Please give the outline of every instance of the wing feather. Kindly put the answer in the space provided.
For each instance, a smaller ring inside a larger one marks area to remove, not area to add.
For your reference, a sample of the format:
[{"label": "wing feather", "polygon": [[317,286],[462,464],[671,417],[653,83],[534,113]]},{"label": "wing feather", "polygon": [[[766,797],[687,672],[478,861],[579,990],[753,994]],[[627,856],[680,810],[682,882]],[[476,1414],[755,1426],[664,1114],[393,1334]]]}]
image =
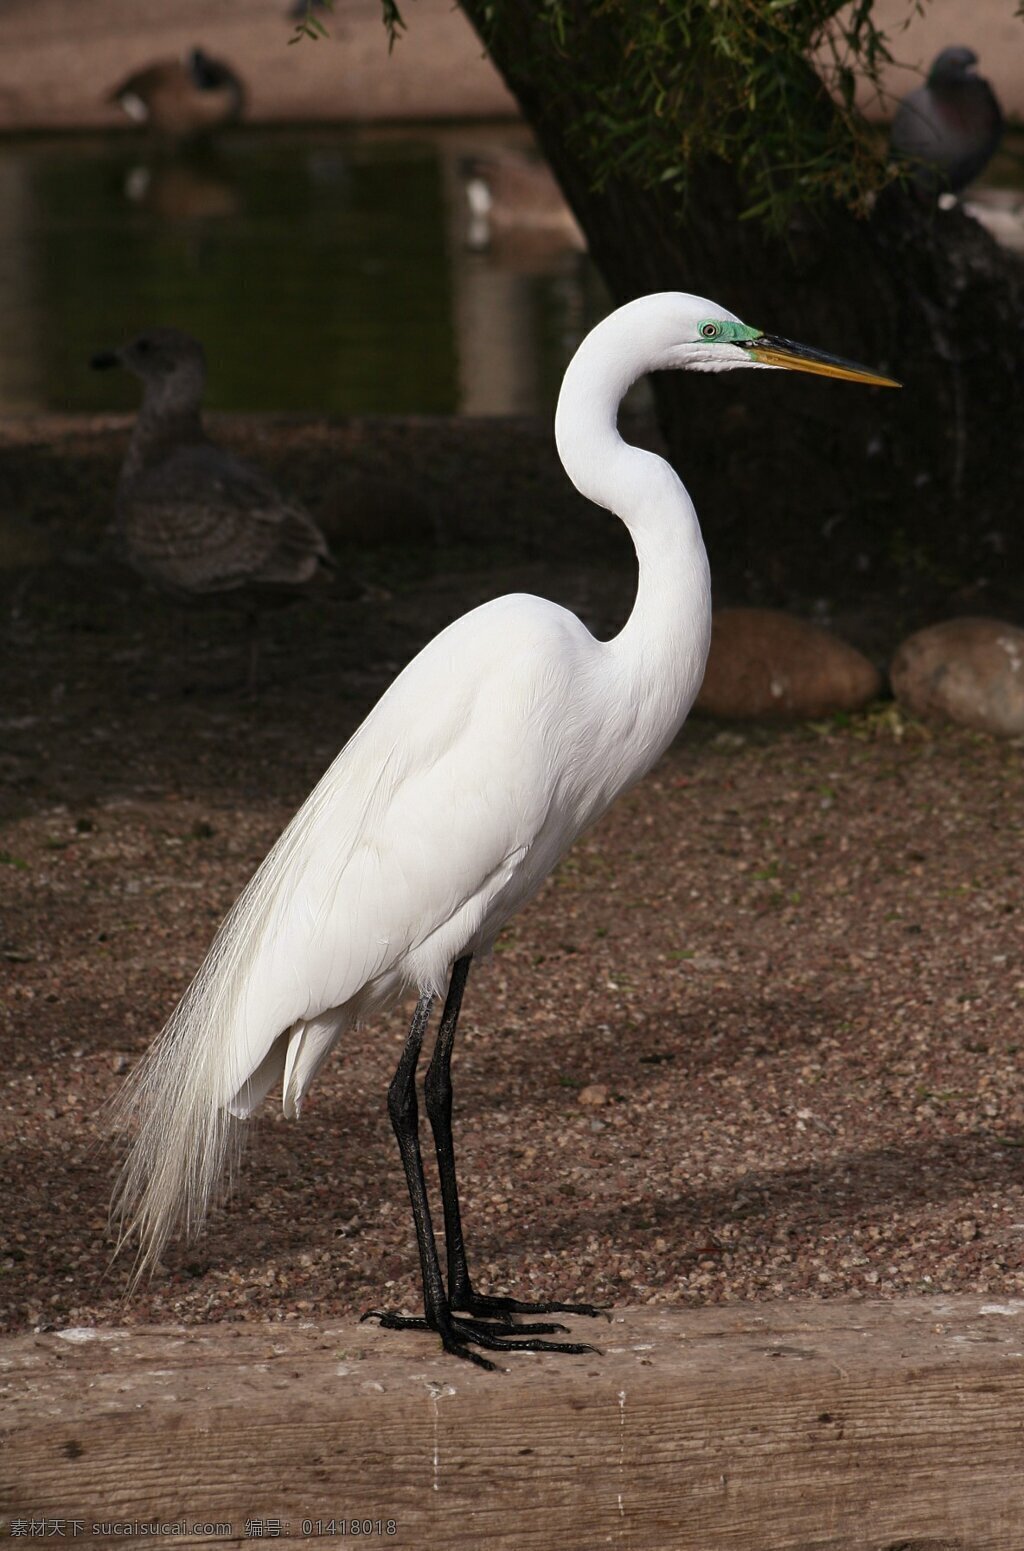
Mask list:
[{"label": "wing feather", "polygon": [[177,592],[214,595],[245,587],[290,588],[304,585],[331,558],[326,540],[308,512],[296,502],[284,498],[263,473],[210,443],[181,446],[145,473],[134,477],[118,494],[119,519],[130,561],[158,584]]},{"label": "wing feather", "polygon": [[[286,1110],[293,1113],[334,1042],[351,1022],[384,1008],[410,988],[439,989],[448,968],[510,888],[546,824],[560,777],[550,750],[556,738],[564,754],[570,708],[578,696],[588,634],[573,615],[539,599],[510,597],[475,610],[433,640],[392,685],[310,794],[226,917],[198,974],[128,1086],[121,1113],[137,1115],[139,1128],[123,1170],[114,1209],[124,1233],[139,1232],[142,1248],[137,1273],[158,1259],[165,1241],[180,1223],[193,1232],[201,1222],[232,1146],[234,1115],[247,1112],[283,1074]],[[538,884],[555,856],[544,854],[533,871]]]}]

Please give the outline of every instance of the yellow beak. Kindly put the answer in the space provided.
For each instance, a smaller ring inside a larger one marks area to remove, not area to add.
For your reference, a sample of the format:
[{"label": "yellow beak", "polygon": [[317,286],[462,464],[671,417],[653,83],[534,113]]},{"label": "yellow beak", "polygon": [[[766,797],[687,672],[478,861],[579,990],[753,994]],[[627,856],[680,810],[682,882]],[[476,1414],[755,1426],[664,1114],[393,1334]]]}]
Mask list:
[{"label": "yellow beak", "polygon": [[763,334],[749,343],[750,355],[760,364],[861,382],[870,385],[886,387],[901,387],[899,382],[858,365],[788,340]]}]

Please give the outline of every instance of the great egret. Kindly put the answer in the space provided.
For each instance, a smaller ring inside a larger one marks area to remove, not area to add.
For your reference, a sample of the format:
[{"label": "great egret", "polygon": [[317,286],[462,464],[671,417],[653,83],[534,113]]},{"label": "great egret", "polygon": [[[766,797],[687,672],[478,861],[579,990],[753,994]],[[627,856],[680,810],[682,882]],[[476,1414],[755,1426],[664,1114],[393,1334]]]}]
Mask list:
[{"label": "great egret", "polygon": [[179,142],[200,139],[241,118],[246,98],[244,83],[230,66],[195,46],[181,58],[156,61],[133,73],[107,94],[106,100],[119,105],[129,118],[167,139]]},{"label": "great egret", "polygon": [[173,328],[152,328],[118,349],[93,356],[93,368],[123,367],[143,381],[144,395],[117,486],[116,509],[118,526],[128,562],[145,577],[180,597],[260,592],[290,593],[302,588],[332,562],[325,538],[303,506],[285,498],[262,472],[212,443],[202,427],[201,405],[206,379],[205,357],[200,342]]},{"label": "great egret", "polygon": [[891,132],[891,148],[912,166],[912,182],[920,195],[934,199],[943,193],[957,193],[976,178],[997,150],[1004,130],[1000,106],[988,82],[973,72],[978,56],[966,46],[945,47],[933,61],[925,84],[907,95],[895,115]]},{"label": "great egret", "polygon": [[[784,367],[894,387],[888,378],[746,326],[713,302],[678,292],[641,297],[613,312],[586,337],[566,371],[555,419],[557,448],[569,477],[584,495],[619,515],[631,533],[640,566],[635,606],[622,631],[610,641],[597,641],[572,613],[537,596],[509,595],[480,606],[445,629],[402,671],[323,776],[231,910],[198,974],[132,1081],[125,1107],[140,1119],[114,1204],[122,1232],[141,1236],[136,1275],[155,1262],[175,1226],[198,1229],[225,1160],[234,1117],[245,1117],[281,1081],[284,1113],[292,1117],[332,1048],[351,1025],[379,1016],[412,988],[420,997],[387,1099],[412,1203],[423,1280],[423,1317],[379,1312],[383,1325],[434,1329],[446,1350],[490,1367],[474,1348],[579,1352],[586,1346],[540,1339],[563,1326],[516,1324],[518,1314],[595,1313],[591,1307],[486,1297],[472,1287],[463,1243],[452,1140],[450,1060],[470,959],[489,950],[504,922],[534,894],[573,841],[651,766],[679,729],[699,689],[708,648],[711,613],[708,563],[693,504],[667,462],[620,439],[616,426],[617,406],[629,385],[647,370]],[[439,1165],[447,1257],[447,1289],[440,1270],[418,1138],[415,1072],[434,999],[448,989],[424,1092]]]}]

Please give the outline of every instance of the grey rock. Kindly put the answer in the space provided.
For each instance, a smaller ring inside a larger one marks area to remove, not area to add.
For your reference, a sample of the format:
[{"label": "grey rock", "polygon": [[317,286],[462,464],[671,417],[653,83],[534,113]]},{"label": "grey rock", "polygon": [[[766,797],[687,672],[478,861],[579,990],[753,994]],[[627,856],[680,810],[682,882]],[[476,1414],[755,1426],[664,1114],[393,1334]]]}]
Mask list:
[{"label": "grey rock", "polygon": [[923,629],[905,640],[896,652],[890,669],[894,695],[902,706],[920,718],[947,721],[1001,736],[1024,736],[1024,628],[989,618],[957,618]]}]

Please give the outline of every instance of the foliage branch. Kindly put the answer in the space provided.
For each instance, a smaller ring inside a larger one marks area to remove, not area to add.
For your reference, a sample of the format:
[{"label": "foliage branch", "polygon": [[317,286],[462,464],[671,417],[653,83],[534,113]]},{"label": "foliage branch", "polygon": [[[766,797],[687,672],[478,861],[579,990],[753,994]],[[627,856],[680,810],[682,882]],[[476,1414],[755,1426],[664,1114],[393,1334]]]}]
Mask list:
[{"label": "foliage branch", "polygon": [[[646,189],[662,186],[683,219],[696,165],[715,161],[729,168],[741,193],[743,214],[781,231],[797,206],[812,207],[835,201],[859,215],[868,212],[878,191],[898,174],[885,158],[883,141],[855,105],[859,83],[866,81],[881,100],[880,71],[892,58],[889,37],[874,20],[874,0],[459,0],[489,52],[513,86],[528,81],[534,110],[544,113],[544,101],[571,95],[576,102],[568,150],[586,166],[595,189],[621,177]],[[333,10],[336,0],[307,0],[292,41],[323,36],[325,29],[316,9]],[[407,26],[396,0],[380,0],[391,47]],[[906,0],[906,22],[922,11],[927,0]]]},{"label": "foliage branch", "polygon": [[[889,39],[874,19],[871,0],[692,0],[528,0],[530,26],[516,28],[521,57],[508,59],[509,17],[524,10],[523,0],[463,0],[463,5],[507,75],[543,72],[538,94],[571,90],[582,106],[574,121],[572,150],[589,169],[596,187],[621,176],[642,187],[668,186],[682,215],[695,165],[713,160],[730,167],[743,197],[744,214],[781,229],[793,208],[837,201],[857,212],[866,212],[878,190],[892,178],[879,137],[854,104],[858,82],[866,79],[880,96],[880,71],[891,57]],[[907,18],[921,8],[920,0],[907,0]]]}]

